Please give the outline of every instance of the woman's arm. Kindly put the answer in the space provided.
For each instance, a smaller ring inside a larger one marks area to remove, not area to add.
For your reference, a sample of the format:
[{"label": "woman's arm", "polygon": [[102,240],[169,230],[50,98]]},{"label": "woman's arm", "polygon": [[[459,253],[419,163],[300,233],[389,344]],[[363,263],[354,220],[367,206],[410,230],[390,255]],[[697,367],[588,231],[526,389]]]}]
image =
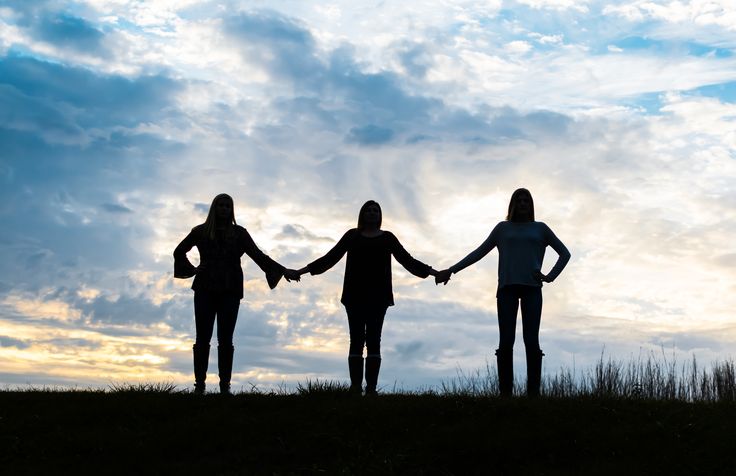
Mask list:
[{"label": "woman's arm", "polygon": [[329,252],[298,271],[301,274],[308,272],[313,275],[324,273],[336,264],[344,255],[348,250],[357,230],[356,229],[352,229],[347,231],[334,247]]},{"label": "woman's arm", "polygon": [[242,235],[241,237],[243,250],[260,268],[266,275],[267,282],[271,289],[275,288],[282,276],[284,275],[285,267],[281,265],[262,252],[257,246],[254,241],[245,228],[242,228]]},{"label": "woman's arm", "polygon": [[551,282],[555,280],[565,267],[571,258],[571,254],[564,244],[559,239],[545,223],[545,236],[548,246],[552,247],[559,256],[557,261],[550,272],[543,278],[544,281]]},{"label": "woman's arm", "polygon": [[423,279],[430,275],[436,275],[436,271],[434,270],[428,265],[412,257],[405,249],[394,235],[390,233],[391,239],[391,252],[396,260],[408,271],[414,275]]},{"label": "woman's arm", "polygon": [[499,224],[494,228],[484,242],[477,248],[460,261],[448,269],[451,274],[455,274],[478,261],[487,255],[497,244],[497,238],[499,231]]},{"label": "woman's arm", "polygon": [[197,237],[197,226],[190,231],[190,232],[176,247],[173,254],[175,260],[174,265],[174,277],[185,279],[194,276],[197,272],[197,268],[193,266],[187,257],[187,253],[196,245]]}]

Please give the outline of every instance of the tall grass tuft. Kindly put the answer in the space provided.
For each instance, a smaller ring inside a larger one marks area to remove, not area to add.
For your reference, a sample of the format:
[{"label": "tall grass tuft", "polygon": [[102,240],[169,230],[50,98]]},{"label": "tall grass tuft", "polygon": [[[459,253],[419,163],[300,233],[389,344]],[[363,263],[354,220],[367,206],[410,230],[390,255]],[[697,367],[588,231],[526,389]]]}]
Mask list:
[{"label": "tall grass tuft", "polygon": [[[690,361],[679,364],[676,359],[650,354],[644,358],[640,357],[626,362],[605,357],[603,353],[592,369],[578,373],[565,368],[556,373],[543,376],[541,395],[550,398],[576,398],[583,397],[602,398],[658,400],[662,401],[673,400],[692,402],[736,402],[736,366],[731,359],[713,363],[709,369],[700,366],[695,358]],[[456,377],[441,383],[438,394],[483,397],[499,395],[498,376],[495,366],[486,362],[485,368],[468,374],[459,369]],[[521,396],[525,393],[525,378],[516,375],[514,393]]]},{"label": "tall grass tuft", "polygon": [[137,383],[133,384],[123,383],[111,383],[109,386],[109,392],[118,394],[125,393],[147,393],[168,394],[179,393],[183,390],[179,390],[175,384],[170,382],[160,382],[156,383]]},{"label": "tall grass tuft", "polygon": [[345,395],[349,393],[349,385],[340,381],[322,380],[317,379],[313,380],[308,380],[303,384],[297,382],[296,391],[297,395]]}]

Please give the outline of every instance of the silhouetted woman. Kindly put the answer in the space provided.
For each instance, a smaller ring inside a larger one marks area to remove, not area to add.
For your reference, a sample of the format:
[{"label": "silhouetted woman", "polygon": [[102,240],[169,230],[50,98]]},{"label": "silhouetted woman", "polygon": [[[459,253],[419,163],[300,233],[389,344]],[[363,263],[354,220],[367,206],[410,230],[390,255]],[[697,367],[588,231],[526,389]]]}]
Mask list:
[{"label": "silhouetted woman", "polygon": [[[234,351],[233,337],[240,301],[243,296],[243,274],[240,259],[244,252],[265,272],[269,286],[272,290],[284,274],[290,279],[299,279],[295,271],[287,270],[260,251],[245,228],[236,224],[232,197],[221,193],[214,198],[205,223],[195,226],[174,251],[176,279],[195,277],[193,282],[196,337],[193,352],[195,383],[195,393],[204,393],[211,339],[215,320],[217,324],[219,385],[221,393],[229,393]],[[185,254],[195,246],[199,249],[200,265],[194,268]]]},{"label": "silhouetted woman", "polygon": [[387,308],[394,304],[392,289],[391,255],[411,273],[422,278],[437,274],[434,269],[410,256],[393,233],[381,229],[382,213],[380,206],[377,202],[369,200],[360,208],[357,228],[348,230],[334,247],[325,255],[299,270],[300,275],[308,272],[314,275],[323,273],[332,267],[347,253],[347,258],[341,302],[345,306],[348,318],[350,338],[348,361],[352,392],[358,393],[362,391],[363,372],[364,368],[363,347],[367,347],[365,366],[366,395],[375,394],[381,362],[380,344],[382,328]]},{"label": "silhouetted woman", "polygon": [[[570,259],[570,252],[545,223],[535,221],[533,199],[528,189],[520,188],[513,192],[509,205],[507,219],[497,224],[488,237],[478,248],[452,267],[437,274],[436,283],[447,283],[451,274],[456,273],[473,264],[488,254],[494,247],[498,247],[499,255],[497,299],[497,308],[499,327],[499,347],[496,351],[500,391],[502,396],[511,396],[513,388],[513,349],[518,308],[521,303],[523,334],[527,363],[527,395],[532,397],[539,396],[543,353],[539,345],[539,334],[542,306],[542,282],[552,282],[559,275]],[[552,247],[559,256],[552,270],[545,276],[541,271],[546,246]]]}]

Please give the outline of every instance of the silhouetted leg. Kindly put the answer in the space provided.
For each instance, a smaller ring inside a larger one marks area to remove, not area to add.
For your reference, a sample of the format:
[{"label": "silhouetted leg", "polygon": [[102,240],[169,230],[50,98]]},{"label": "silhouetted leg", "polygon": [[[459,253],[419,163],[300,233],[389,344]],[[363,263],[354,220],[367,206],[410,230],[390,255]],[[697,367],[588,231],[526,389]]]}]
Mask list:
[{"label": "silhouetted leg", "polygon": [[218,372],[220,380],[219,384],[221,393],[229,394],[234,354],[233,337],[240,301],[239,297],[225,295],[219,297],[218,301],[217,316],[218,354]]},{"label": "silhouetted leg", "polygon": [[504,397],[508,397],[512,396],[513,392],[513,350],[505,350],[498,348],[495,352],[497,363],[499,390],[500,396]]},{"label": "silhouetted leg", "polygon": [[210,349],[210,344],[193,344],[193,356],[195,380],[194,391],[197,394],[204,394],[206,386],[205,382],[208,366],[208,361]]},{"label": "silhouetted leg", "polygon": [[195,376],[195,393],[202,394],[205,390],[205,385],[210,347],[210,342],[212,335],[215,320],[216,308],[210,294],[202,291],[195,291],[194,300],[195,322],[196,332],[195,343],[193,347],[194,372]]},{"label": "silhouetted leg", "polygon": [[377,309],[372,309],[366,319],[366,340],[367,352],[365,373],[366,375],[366,395],[376,394],[377,383],[381,364],[381,356],[380,347],[382,328],[386,311],[385,306]]},{"label": "silhouetted leg", "polygon": [[366,317],[364,309],[359,306],[346,306],[346,311],[348,318],[350,342],[348,359],[351,384],[351,391],[357,393],[362,392],[363,372],[363,350],[366,340]]},{"label": "silhouetted leg", "polygon": [[382,360],[380,355],[372,355],[368,354],[365,360],[366,388],[365,393],[367,395],[377,395],[377,382]]},{"label": "silhouetted leg", "polygon": [[497,308],[499,328],[499,347],[496,351],[499,383],[499,391],[502,397],[511,396],[513,392],[513,348],[515,340],[515,332],[519,301],[517,286],[511,285],[500,288],[497,293]]},{"label": "silhouetted leg", "polygon": [[534,351],[526,350],[527,370],[527,396],[532,398],[540,396],[542,359],[545,354],[540,350]]},{"label": "silhouetted leg", "polygon": [[219,385],[221,394],[230,394],[230,383],[232,370],[234,351],[234,346],[230,345],[218,345],[218,371],[220,380]]},{"label": "silhouetted leg", "polygon": [[527,365],[527,396],[532,397],[536,397],[540,395],[542,358],[544,355],[540,348],[539,341],[539,332],[541,320],[542,302],[542,292],[540,287],[525,286],[521,301],[521,308],[523,331],[523,336],[525,345]]},{"label": "silhouetted leg", "polygon": [[350,388],[351,393],[355,393],[358,394],[362,393],[363,370],[364,364],[364,360],[362,356],[356,356],[350,355],[348,358],[349,369],[350,379],[351,383]]}]

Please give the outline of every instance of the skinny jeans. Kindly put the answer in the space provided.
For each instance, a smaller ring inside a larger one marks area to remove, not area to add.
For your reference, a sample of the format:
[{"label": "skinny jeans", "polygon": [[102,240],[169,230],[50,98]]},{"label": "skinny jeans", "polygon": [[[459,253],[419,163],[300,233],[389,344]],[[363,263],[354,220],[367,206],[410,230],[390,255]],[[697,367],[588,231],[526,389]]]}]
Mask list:
[{"label": "skinny jeans", "polygon": [[196,345],[209,345],[212,337],[215,321],[217,321],[217,332],[218,346],[232,346],[234,330],[237,318],[241,298],[233,294],[196,290],[194,296],[194,307],[196,331]]},{"label": "skinny jeans", "polygon": [[380,357],[380,348],[382,328],[387,306],[353,305],[346,305],[346,310],[348,319],[350,338],[349,356],[354,357],[362,356],[364,347],[367,347],[367,356]]},{"label": "skinny jeans", "polygon": [[520,304],[521,310],[524,342],[527,353],[539,351],[539,332],[541,320],[542,302],[542,294],[541,287],[515,284],[504,286],[497,291],[497,305],[499,329],[499,350],[503,352],[509,352],[513,351],[518,310]]}]

